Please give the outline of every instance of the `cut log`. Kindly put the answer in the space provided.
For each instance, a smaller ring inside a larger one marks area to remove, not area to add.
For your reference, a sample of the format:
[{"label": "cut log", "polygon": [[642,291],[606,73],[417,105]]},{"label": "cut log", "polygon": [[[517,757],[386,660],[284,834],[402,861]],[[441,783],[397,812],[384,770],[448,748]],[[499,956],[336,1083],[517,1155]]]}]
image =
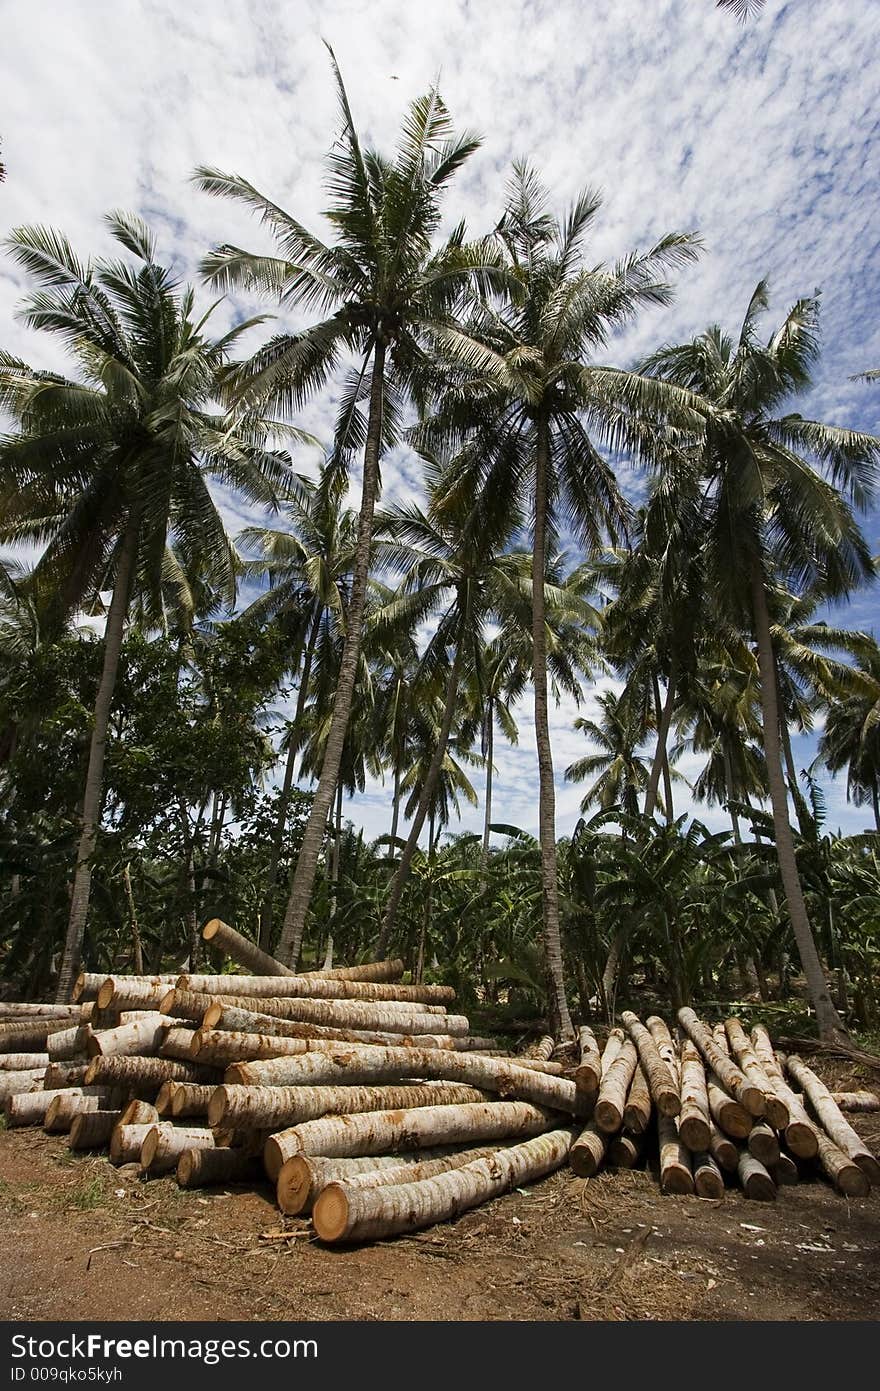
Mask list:
[{"label": "cut log", "polygon": [[20,1093],[27,1093],[42,1090],[45,1068],[35,1068],[0,1072],[0,1102],[4,1102],[8,1098]]},{"label": "cut log", "polygon": [[152,1175],[163,1173],[176,1168],[181,1155],[188,1149],[213,1149],[215,1144],[213,1133],[209,1128],[177,1126],[167,1122],[159,1122],[148,1128],[142,1143],[140,1153],[140,1163],[142,1170]]},{"label": "cut log", "polygon": [[784,1133],[785,1143],[795,1156],[805,1159],[815,1158],[818,1153],[816,1130],[805,1109],[802,1101],[786,1083],[767,1031],[761,1025],[752,1029],[751,1038],[755,1052],[764,1069],[774,1093],[787,1107],[790,1119]]},{"label": "cut log", "polygon": [[43,1125],[50,1103],[58,1096],[67,1094],[72,1089],[48,1090],[29,1093],[21,1093],[7,1098],[4,1104],[7,1127],[12,1128],[30,1125]]},{"label": "cut log", "polygon": [[[544,1035],[534,1045],[523,1054],[523,1058],[545,1062],[551,1059],[555,1046],[555,1040],[552,1035]],[[467,1033],[467,1028],[458,1032]],[[449,1029],[450,1034],[457,1031]]]},{"label": "cut log", "polygon": [[93,1057],[86,1073],[86,1083],[126,1087],[135,1092],[153,1091],[157,1092],[163,1083],[170,1080],[204,1082],[218,1080],[216,1070],[170,1059],[134,1056]]},{"label": "cut log", "polygon": [[731,1017],[725,1021],[725,1032],[733,1054],[741,1070],[751,1084],[763,1090],[765,1101],[765,1111],[769,1125],[778,1130],[784,1130],[789,1123],[790,1117],[786,1104],[776,1093],[766,1072],[754,1051],[739,1019]]},{"label": "cut log", "polygon": [[109,1143],[115,1126],[120,1122],[122,1113],[118,1111],[108,1110],[97,1110],[78,1114],[73,1118],[69,1135],[69,1148],[73,1150],[104,1149]]},{"label": "cut log", "polygon": [[421,1181],[492,1155],[504,1146],[494,1146],[470,1148],[453,1152],[424,1150],[407,1156],[369,1157],[357,1159],[327,1159],[296,1154],[285,1162],[278,1175],[276,1194],[278,1206],[284,1214],[293,1215],[310,1211],[319,1193],[331,1182],[342,1182],[352,1188],[376,1188]]},{"label": "cut log", "polygon": [[574,1173],[579,1177],[586,1179],[592,1178],[598,1171],[605,1159],[609,1139],[609,1135],[599,1127],[593,1118],[579,1133],[571,1146],[569,1153],[569,1163]]},{"label": "cut log", "polygon": [[293,970],[263,951],[253,942],[219,919],[215,918],[209,921],[202,930],[203,939],[223,952],[239,965],[256,974],[274,977],[290,977],[296,974]]},{"label": "cut log", "polygon": [[0,1054],[0,1078],[2,1078],[2,1073],[8,1071],[24,1071],[33,1070],[41,1068],[44,1072],[50,1061],[47,1052],[19,1052],[13,1053]]},{"label": "cut log", "polygon": [[710,1135],[709,1152],[721,1169],[730,1172],[735,1172],[737,1168],[739,1151],[737,1145],[712,1121],[710,1125]]},{"label": "cut log", "polygon": [[658,1051],[657,1043],[651,1033],[632,1011],[623,1011],[621,1018],[637,1050],[639,1061],[647,1079],[651,1096],[660,1114],[667,1116],[679,1115],[681,1104],[676,1078]]},{"label": "cut log", "polygon": [[176,1174],[178,1184],[181,1188],[189,1189],[233,1182],[253,1182],[262,1175],[262,1167],[259,1156],[249,1154],[245,1148],[216,1147],[212,1148],[190,1148],[183,1151],[178,1160]]},{"label": "cut log", "polygon": [[[222,975],[218,976],[190,974],[177,977],[176,987],[185,993],[210,998],[230,999],[237,1002],[244,998],[272,1000],[276,1004],[284,998],[304,998],[345,999],[383,1002],[392,1001],[415,1004],[448,1004],[455,1000],[455,990],[450,986],[405,984],[344,980],[317,975],[300,975],[282,980],[262,976]],[[176,1006],[172,1012],[180,1013]]]},{"label": "cut log", "polygon": [[649,1086],[642,1067],[637,1065],[628,1092],[622,1118],[624,1130],[634,1135],[642,1135],[647,1129],[651,1119],[652,1104]]},{"label": "cut log", "polygon": [[[405,1032],[358,1029],[284,1020],[250,1011],[223,1007],[206,1011],[202,1028],[213,1028],[219,1032],[251,1033],[284,1038],[318,1038],[343,1043],[360,1043],[391,1047],[454,1048],[452,1035],[436,1033],[409,1034]],[[425,1022],[429,1023],[437,1017],[427,1016]]]},{"label": "cut log", "polygon": [[610,1138],[607,1153],[607,1160],[610,1167],[633,1169],[640,1159],[645,1136],[624,1130],[615,1136]]},{"label": "cut log", "polygon": [[682,1107],[679,1119],[679,1132],[683,1141],[693,1153],[702,1155],[710,1149],[711,1117],[703,1060],[696,1046],[688,1039],[683,1042],[681,1052],[681,1097]]},{"label": "cut log", "polygon": [[[519,1057],[512,1057],[510,1061],[515,1062],[518,1066],[550,1076],[564,1076],[566,1069],[562,1063],[555,1061],[548,1061]],[[510,1055],[491,1052],[484,1056],[497,1057],[505,1057]],[[455,1039],[456,1051],[462,1051],[457,1048],[459,1040]]]},{"label": "cut log", "polygon": [[425,1084],[404,1086],[244,1087],[222,1085],[213,1090],[208,1110],[209,1125],[246,1129],[251,1128],[280,1129],[325,1116],[414,1108],[420,1106],[458,1104],[492,1100],[491,1094],[463,1084],[430,1082]]},{"label": "cut log", "polygon": [[171,1026],[171,1020],[157,1011],[144,1014],[134,1022],[121,1025],[116,1028],[95,1033],[90,1030],[86,1045],[86,1051],[90,1057],[127,1056],[151,1056],[159,1049]]},{"label": "cut log", "polygon": [[120,1011],[158,1011],[162,1000],[168,991],[168,983],[163,981],[153,981],[123,976],[111,976],[104,980],[97,993],[96,1004],[99,1010],[114,1009]]},{"label": "cut log", "polygon": [[727,1094],[716,1074],[708,1073],[706,1079],[709,1104],[711,1117],[723,1132],[734,1139],[745,1139],[751,1128],[754,1119],[745,1108]]},{"label": "cut log", "polygon": [[799,1172],[795,1161],[785,1151],[780,1151],[779,1157],[772,1168],[771,1173],[777,1186],[788,1185],[796,1185],[799,1181]]},{"label": "cut log", "polygon": [[597,1041],[593,1030],[585,1025],[578,1029],[579,1063],[575,1073],[575,1085],[578,1092],[583,1098],[586,1106],[592,1107],[598,1094],[601,1082],[602,1064]]},{"label": "cut log", "polygon": [[[867,1113],[880,1111],[880,1098],[872,1092],[865,1090],[857,1091],[831,1092],[832,1099],[841,1111],[851,1113]],[[17,1055],[23,1057],[29,1055]]]},{"label": "cut log", "polygon": [[769,1171],[779,1162],[780,1148],[776,1132],[766,1122],[757,1122],[752,1128],[747,1139],[747,1145],[750,1155],[761,1162]]},{"label": "cut log", "polygon": [[78,1024],[68,1028],[64,1028],[49,1037],[46,1043],[46,1050],[50,1061],[64,1061],[88,1056],[88,1045],[92,1035],[91,1025]]},{"label": "cut log", "polygon": [[775,1201],[777,1191],[775,1182],[763,1164],[746,1150],[742,1150],[739,1156],[737,1172],[744,1193],[747,1198],[758,1201]]},{"label": "cut log", "polygon": [[599,1094],[594,1108],[593,1117],[599,1129],[607,1135],[612,1134],[621,1128],[629,1090],[638,1062],[638,1055],[634,1044],[627,1038],[621,1045],[607,1072],[603,1072]]},{"label": "cut log", "polygon": [[275,1182],[283,1163],[297,1153],[312,1154],[330,1158],[372,1155],[477,1141],[535,1135],[553,1127],[559,1118],[546,1109],[522,1102],[492,1102],[423,1106],[414,1108],[327,1117],[303,1123],[269,1136],[264,1149],[264,1163],[268,1177]]},{"label": "cut log", "polygon": [[43,1085],[48,1090],[60,1089],[84,1084],[89,1065],[88,1061],[75,1063],[65,1062],[49,1063],[45,1069]]},{"label": "cut log", "polygon": [[697,1196],[704,1199],[718,1200],[724,1196],[724,1182],[721,1170],[718,1164],[711,1154],[707,1152],[693,1154],[693,1175],[694,1189]]},{"label": "cut log", "polygon": [[51,1020],[78,1021],[80,1016],[79,1007],[73,1004],[51,1004],[2,1001],[0,1005],[0,1023],[21,1022],[34,1018],[42,1022]]},{"label": "cut log", "polygon": [[470,1021],[464,1016],[384,1009],[383,1005],[367,1002],[305,999],[288,1001],[285,1016],[233,1007],[218,1001],[210,1004],[203,1015],[202,1024],[207,1028],[249,1029],[258,1032],[304,1036],[303,1026],[342,1031],[379,1034],[432,1035],[442,1033],[447,1036],[467,1036]]},{"label": "cut log", "polygon": [[114,1128],[111,1134],[109,1153],[109,1162],[117,1166],[140,1161],[141,1148],[146,1137],[155,1122],[145,1123],[125,1123],[120,1121]]},{"label": "cut log", "polygon": [[825,1084],[797,1055],[789,1055],[787,1061],[787,1072],[801,1087],[822,1126],[835,1145],[862,1170],[871,1185],[880,1185],[880,1164],[843,1115]]},{"label": "cut log", "polygon": [[753,1116],[762,1117],[765,1111],[764,1091],[750,1083],[741,1070],[728,1056],[717,1037],[698,1018],[692,1009],[684,1007],[678,1011],[678,1019],[683,1029],[698,1048],[709,1068],[714,1070],[723,1088]]},{"label": "cut log", "polygon": [[[159,1049],[161,1056],[177,1059],[186,1062],[191,1062],[194,1058],[193,1048],[196,1029],[184,1026],[178,1021],[174,1026],[167,1028]],[[170,1016],[159,1016],[166,1019],[171,1024]]]},{"label": "cut log", "polygon": [[[97,1000],[98,993],[108,979],[106,973],[96,973],[82,972],[73,988],[72,1000],[79,1001]],[[174,984],[178,977],[174,974],[142,975],[133,974],[112,978],[123,980],[129,985],[146,984],[153,987],[165,985],[167,987]]]},{"label": "cut log", "polygon": [[196,1116],[207,1117],[209,1103],[215,1089],[214,1085],[198,1084],[169,1081],[163,1085],[156,1100],[156,1110],[160,1116],[173,1116],[177,1118]]},{"label": "cut log", "polygon": [[375,982],[395,982],[403,976],[405,969],[405,963],[399,959],[387,959],[364,963],[356,966],[335,968],[325,971],[304,973],[313,977],[319,975],[325,979],[330,979]]},{"label": "cut log", "polygon": [[615,1026],[609,1032],[602,1054],[602,1078],[606,1074],[626,1039],[625,1031]]},{"label": "cut log", "polygon": [[[119,1095],[110,1088],[104,1089],[93,1089],[89,1092],[64,1092],[54,1098],[47,1111],[43,1125],[47,1133],[68,1133],[77,1115],[106,1110],[119,1110]],[[97,1090],[104,1094],[95,1094]]]},{"label": "cut log", "polygon": [[484,1090],[577,1115],[582,1105],[573,1081],[519,1066],[511,1060],[497,1059],[443,1050],[410,1050],[403,1048],[349,1047],[325,1053],[312,1052],[296,1057],[286,1057],[234,1065],[228,1069],[224,1082],[249,1085],[280,1085],[369,1084],[399,1081],[415,1076],[425,1080],[460,1081]]},{"label": "cut log", "polygon": [[451,1218],[499,1195],[511,1187],[536,1180],[562,1166],[566,1161],[573,1137],[570,1129],[554,1131],[440,1175],[417,1183],[375,1188],[347,1188],[342,1184],[330,1184],[320,1194],[314,1208],[313,1223],[320,1238],[330,1243],[380,1238],[414,1230]]},{"label": "cut log", "polygon": [[157,1123],[160,1119],[156,1107],[150,1103],[140,1099],[136,1099],[129,1102],[122,1112],[120,1119],[122,1125],[134,1124],[149,1125]]},{"label": "cut log", "polygon": [[659,1113],[657,1123],[659,1148],[660,1182],[661,1192],[668,1194],[691,1194],[695,1191],[690,1152],[680,1138],[677,1122],[674,1117]]}]

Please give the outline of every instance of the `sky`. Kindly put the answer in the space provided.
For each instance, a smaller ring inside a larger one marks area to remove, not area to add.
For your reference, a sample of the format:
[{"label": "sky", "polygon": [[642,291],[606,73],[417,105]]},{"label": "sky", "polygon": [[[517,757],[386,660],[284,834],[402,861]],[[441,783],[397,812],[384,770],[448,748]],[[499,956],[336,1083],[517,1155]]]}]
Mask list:
[{"label": "sky", "polygon": [[[880,362],[877,189],[880,184],[880,4],[875,0],[768,0],[761,14],[744,25],[708,0],[419,0],[328,0],[294,5],[277,0],[41,0],[0,0],[0,133],[8,179],[0,188],[0,237],[19,224],[46,223],[61,227],[84,256],[110,250],[101,215],[114,207],[135,210],[153,226],[164,258],[194,281],[200,256],[218,241],[269,249],[266,237],[244,211],[196,191],[189,177],[199,163],[238,173],[321,232],[323,159],[339,128],[325,40],[335,49],[363,139],[384,148],[392,146],[404,106],[436,79],[458,127],[480,131],[484,143],[450,190],[444,209],[448,226],[464,216],[473,236],[489,230],[497,219],[512,159],[525,156],[536,165],[560,210],[585,185],[603,190],[604,202],[588,252],[592,263],[647,247],[669,230],[698,231],[706,248],[698,264],[679,274],[674,305],[647,313],[610,343],[604,360],[628,366],[644,352],[718,322],[736,332],[755,283],[767,275],[777,318],[796,297],[821,289],[823,354],[812,394],[797,407],[814,418],[880,433],[880,387],[849,379]],[[536,830],[537,781],[532,720],[525,706],[516,749],[497,739],[496,819]],[[564,782],[561,771],[588,748],[571,724],[576,715],[594,716],[599,683],[576,709],[568,699],[552,715],[560,835],[571,833],[583,790]],[[0,257],[0,343],[41,367],[63,368],[57,346],[14,321],[24,281],[8,257]],[[385,502],[418,496],[419,462],[401,449],[383,464]],[[390,789],[371,784],[346,813],[371,836],[388,830]],[[855,832],[866,825],[866,813],[846,805],[844,779],[826,782],[829,828]],[[877,590],[863,592],[833,619],[877,631]],[[324,397],[307,408],[296,423],[329,439],[333,402]],[[223,490],[217,493],[231,533],[262,519]],[[219,308],[218,325],[265,307],[237,298]],[[815,737],[794,738],[798,768],[815,756]],[[880,552],[880,511],[863,523],[874,553]],[[714,829],[726,824],[723,811],[693,808]],[[296,466],[313,471],[318,455],[305,451]],[[479,825],[480,809],[465,812],[461,829]],[[699,764],[685,758],[679,768],[692,778]],[[678,807],[691,810],[689,793],[681,788]],[[621,483],[633,493],[639,481],[630,474]]]}]

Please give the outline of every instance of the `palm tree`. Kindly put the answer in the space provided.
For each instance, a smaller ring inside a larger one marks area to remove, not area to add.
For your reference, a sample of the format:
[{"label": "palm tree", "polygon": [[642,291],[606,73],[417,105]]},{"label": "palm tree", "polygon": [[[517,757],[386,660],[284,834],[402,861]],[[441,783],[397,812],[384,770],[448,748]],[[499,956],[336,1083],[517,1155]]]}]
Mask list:
[{"label": "palm tree", "polygon": [[716,0],[716,7],[731,11],[743,23],[753,15],[757,15],[763,8],[765,0]]},{"label": "palm tree", "polygon": [[460,469],[472,474],[471,487],[486,488],[488,477],[529,511],[532,534],[532,664],[539,777],[539,822],[544,940],[550,996],[550,1025],[561,1037],[573,1034],[563,972],[556,862],[555,795],[549,727],[545,593],[541,582],[559,525],[568,520],[587,549],[598,549],[607,533],[618,534],[626,519],[626,508],[611,468],[597,451],[586,427],[611,430],[621,418],[587,360],[615,327],[630,319],[643,304],[668,302],[670,289],[658,274],[695,256],[694,240],[685,236],[668,236],[644,256],[632,255],[613,267],[586,268],[582,243],[601,203],[596,193],[583,192],[563,219],[552,218],[535,172],[518,164],[497,236],[506,253],[515,288],[505,300],[478,306],[465,329],[447,328],[434,335],[448,368],[440,376],[441,405],[421,433],[427,448],[463,447]]},{"label": "palm tree", "polygon": [[819,757],[833,774],[845,767],[847,771],[847,798],[858,806],[871,803],[876,829],[880,833],[880,648],[874,643],[873,651],[864,653],[857,668],[865,686],[860,692],[848,694],[844,698],[827,702],[824,730],[819,745]]},{"label": "palm tree", "polygon": [[566,779],[578,782],[594,778],[579,805],[584,813],[594,804],[603,809],[619,805],[631,816],[639,815],[639,794],[647,789],[649,773],[647,761],[638,755],[637,750],[643,736],[643,729],[625,693],[619,697],[609,690],[596,697],[602,713],[598,721],[578,716],[573,727],[587,736],[590,742],[598,746],[599,752],[587,755],[568,766],[565,771]]},{"label": "palm tree", "polygon": [[260,945],[269,952],[272,942],[275,891],[298,755],[303,742],[298,736],[315,676],[339,670],[338,642],[344,632],[350,577],[356,550],[357,518],[352,510],[341,506],[338,474],[325,467],[317,484],[301,477],[283,505],[284,528],[250,527],[236,538],[247,554],[257,552],[259,557],[243,562],[243,576],[267,579],[270,587],[242,614],[242,621],[259,623],[283,614],[293,625],[292,669],[297,673],[298,689],[295,710],[285,737],[287,753],[260,914]]},{"label": "palm tree", "polygon": [[438,247],[441,192],[479,144],[471,133],[455,138],[448,111],[435,87],[409,107],[394,160],[361,145],[341,76],[331,51],[342,116],[342,130],[328,157],[330,206],[325,215],[338,240],[328,245],[244,179],[205,168],[196,172],[201,189],[237,200],[259,215],[275,236],[279,256],[252,254],[233,246],[222,246],[204,261],[204,271],[213,284],[255,289],[278,300],[285,307],[326,312],[328,316],[299,333],[276,335],[255,355],[245,372],[231,373],[227,385],[234,399],[267,399],[286,409],[296,408],[332,377],[343,360],[357,359],[342,392],[333,459],[343,469],[355,448],[363,449],[363,474],[356,549],[342,658],[324,760],[296,866],[279,946],[280,958],[294,964],[299,954],[327,817],[333,801],[351,707],[362,639],[374,513],[381,455],[398,437],[402,407],[423,376],[425,331],[450,321],[464,286],[484,282],[497,260],[485,245],[466,245],[462,224]]},{"label": "palm tree", "polygon": [[[693,436],[692,462],[704,488],[703,526],[707,588],[724,623],[752,634],[757,648],[764,744],[779,866],[792,925],[821,1035],[830,1038],[844,1029],[829,992],[805,905],[789,821],[780,747],[780,711],[770,597],[779,578],[797,591],[821,592],[828,598],[840,598],[874,574],[874,565],[851,508],[867,506],[880,456],[880,442],[871,436],[778,411],[786,400],[809,387],[811,367],[818,354],[818,299],[798,300],[765,345],[758,341],[757,324],[769,301],[765,281],[755,291],[736,342],[714,326],[687,344],[663,348],[642,365],[642,370],[679,390],[682,419]],[[650,404],[642,379],[620,386],[633,403]]]},{"label": "palm tree", "polygon": [[89,903],[92,867],[101,815],[105,745],[127,611],[134,586],[161,605],[167,538],[174,530],[177,552],[186,568],[205,563],[209,579],[232,600],[235,588],[234,552],[205,478],[210,473],[261,505],[273,507],[288,467],[287,457],[268,450],[271,422],[250,408],[221,414],[211,409],[218,375],[245,323],[217,340],[206,337],[204,319],[193,321],[193,291],[180,291],[170,271],[156,262],[153,237],[139,218],[115,212],[106,219],[113,237],[136,259],[81,262],[61,233],[38,227],[17,229],[6,242],[11,254],[39,286],[22,308],[24,323],[59,335],[80,367],[80,380],[35,370],[7,354],[0,355],[0,402],[17,420],[19,431],[0,440],[0,484],[5,495],[3,541],[32,541],[45,547],[28,586],[52,624],[59,625],[97,589],[113,588],[103,641],[103,668],[96,697],[68,930],[58,982],[58,999],[67,999],[79,965]]}]

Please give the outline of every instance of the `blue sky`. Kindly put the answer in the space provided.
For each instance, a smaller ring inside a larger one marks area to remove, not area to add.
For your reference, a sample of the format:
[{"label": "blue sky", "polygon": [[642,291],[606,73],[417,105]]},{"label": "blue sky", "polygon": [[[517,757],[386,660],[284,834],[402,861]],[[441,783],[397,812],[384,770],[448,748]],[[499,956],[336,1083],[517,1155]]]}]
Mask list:
[{"label": "blue sky", "polygon": [[[408,5],[382,0],[287,4],[277,0],[187,0],[186,6],[155,0],[0,0],[0,135],[9,176],[0,189],[0,235],[19,223],[50,222],[63,228],[83,253],[108,249],[100,216],[114,206],[135,209],[155,227],[163,252],[189,277],[206,247],[220,240],[265,246],[247,215],[197,192],[187,178],[200,162],[241,173],[308,223],[320,228],[322,158],[336,129],[335,101],[322,37],[335,47],[362,132],[380,145],[392,142],[403,105],[437,77],[458,126],[479,129],[485,142],[452,190],[445,209],[450,223],[464,216],[474,234],[488,229],[497,215],[510,162],[523,154],[537,164],[560,207],[585,184],[602,188],[606,199],[589,255],[597,261],[648,245],[667,230],[699,230],[707,249],[699,264],[679,276],[676,304],[647,314],[610,345],[607,360],[626,364],[659,343],[692,335],[714,320],[736,329],[756,281],[769,276],[775,312],[803,293],[823,291],[823,355],[813,393],[799,409],[832,422],[880,432],[880,387],[851,382],[850,375],[880,364],[876,190],[880,183],[880,5],[872,0],[768,0],[761,16],[744,26],[706,0],[446,0]],[[534,829],[536,772],[530,716],[524,709],[518,749],[499,749],[495,807],[499,818]],[[8,259],[0,261],[0,321],[3,345],[44,366],[61,366],[56,348],[12,322],[23,282]],[[554,715],[554,754],[559,770],[586,750],[571,726],[575,713],[592,713],[591,696],[579,712],[566,703]],[[353,820],[378,835],[389,821],[388,789],[373,787],[348,810]],[[411,496],[418,472],[410,458],[395,457],[384,464],[385,500]],[[865,825],[865,814],[846,806],[843,782],[828,784],[829,824],[853,831]],[[877,627],[877,590],[860,594],[845,614],[851,626]],[[581,794],[559,780],[559,830],[570,831]],[[326,437],[333,410],[325,399],[307,409],[301,424]],[[231,532],[256,519],[233,498],[222,498]],[[873,549],[880,552],[880,512],[864,522]],[[799,768],[813,758],[813,740],[795,740]],[[231,319],[255,307],[242,301],[221,310]],[[713,825],[724,824],[721,813],[700,812]]]}]

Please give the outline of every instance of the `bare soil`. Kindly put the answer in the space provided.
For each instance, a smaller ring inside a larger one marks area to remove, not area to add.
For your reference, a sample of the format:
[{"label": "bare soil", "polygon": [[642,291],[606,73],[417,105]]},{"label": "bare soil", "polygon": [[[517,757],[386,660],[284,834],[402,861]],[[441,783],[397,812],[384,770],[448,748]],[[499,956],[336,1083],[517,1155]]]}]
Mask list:
[{"label": "bare soil", "polygon": [[[358,1248],[328,1249],[315,1242],[306,1220],[281,1218],[268,1186],[179,1191],[172,1177],[144,1182],[133,1165],[117,1170],[103,1157],[73,1155],[62,1138],[27,1129],[0,1133],[0,1213],[3,1259],[0,1263],[0,1316],[6,1319],[132,1320],[389,1319],[426,1320],[763,1319],[808,1320],[876,1319],[880,1314],[880,1194],[848,1202],[819,1179],[780,1190],[776,1203],[758,1204],[729,1189],[721,1203],[660,1195],[653,1171],[609,1172],[585,1183],[566,1171],[426,1232]],[[880,1136],[880,1117],[864,1116],[852,1120],[876,1150]],[[837,1070],[835,1085],[851,1083]]]}]

